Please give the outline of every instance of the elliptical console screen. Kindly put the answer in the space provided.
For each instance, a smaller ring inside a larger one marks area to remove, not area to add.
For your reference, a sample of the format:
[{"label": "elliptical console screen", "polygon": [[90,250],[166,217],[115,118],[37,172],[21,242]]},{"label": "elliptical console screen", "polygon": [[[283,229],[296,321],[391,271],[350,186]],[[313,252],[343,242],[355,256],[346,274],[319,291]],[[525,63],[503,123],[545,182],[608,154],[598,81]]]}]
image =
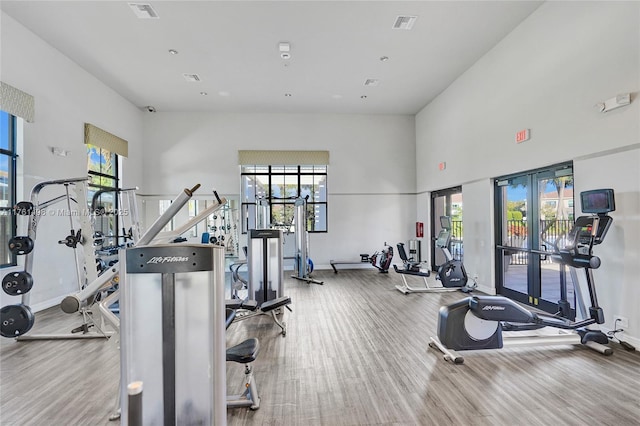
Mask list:
[{"label": "elliptical console screen", "polygon": [[584,191],[580,193],[581,200],[582,212],[587,213],[604,214],[615,210],[615,201],[613,189],[600,189],[596,190]]}]

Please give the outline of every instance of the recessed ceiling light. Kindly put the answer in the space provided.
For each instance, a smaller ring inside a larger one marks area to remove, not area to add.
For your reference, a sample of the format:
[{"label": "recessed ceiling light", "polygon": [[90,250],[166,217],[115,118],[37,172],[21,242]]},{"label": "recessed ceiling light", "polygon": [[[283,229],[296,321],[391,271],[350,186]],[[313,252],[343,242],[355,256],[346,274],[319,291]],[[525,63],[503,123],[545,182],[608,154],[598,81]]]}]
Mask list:
[{"label": "recessed ceiling light", "polygon": [[387,56],[381,56],[380,59],[380,61],[385,62],[389,60],[389,57]]},{"label": "recessed ceiling light", "polygon": [[199,95],[206,96],[208,95],[208,93],[203,91],[199,93],[201,94]]},{"label": "recessed ceiling light", "polygon": [[226,91],[220,91],[217,93],[221,96],[225,97],[230,96],[230,92]]},{"label": "recessed ceiling light", "polygon": [[359,98],[363,99],[367,99],[367,95],[363,95]]},{"label": "recessed ceiling light", "polygon": [[177,55],[179,52],[177,50],[173,49],[169,49],[168,52],[172,55]]}]

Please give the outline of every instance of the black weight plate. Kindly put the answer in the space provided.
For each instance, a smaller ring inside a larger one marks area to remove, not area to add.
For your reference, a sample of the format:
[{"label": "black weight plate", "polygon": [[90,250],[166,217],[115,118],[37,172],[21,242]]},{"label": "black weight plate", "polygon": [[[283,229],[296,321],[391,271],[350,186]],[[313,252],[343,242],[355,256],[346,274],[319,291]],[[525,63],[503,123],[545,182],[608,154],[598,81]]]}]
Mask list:
[{"label": "black weight plate", "polygon": [[11,338],[20,336],[28,332],[32,327],[35,321],[35,316],[27,305],[17,304],[19,305],[9,305],[0,309],[0,336]]},{"label": "black weight plate", "polygon": [[32,275],[25,271],[16,272],[7,274],[3,279],[2,284],[2,288],[6,294],[13,296],[21,295],[26,293],[30,291],[33,285],[33,280]]},{"label": "black weight plate", "polygon": [[29,253],[33,250],[34,246],[34,242],[30,237],[26,236],[17,236],[10,239],[8,245],[11,252],[18,255],[24,255]]}]

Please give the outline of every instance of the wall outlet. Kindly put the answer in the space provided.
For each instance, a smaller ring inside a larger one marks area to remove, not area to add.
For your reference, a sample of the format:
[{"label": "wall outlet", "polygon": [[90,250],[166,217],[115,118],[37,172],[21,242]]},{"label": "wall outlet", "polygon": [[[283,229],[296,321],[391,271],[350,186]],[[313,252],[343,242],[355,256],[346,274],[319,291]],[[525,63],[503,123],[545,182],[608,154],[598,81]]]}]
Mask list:
[{"label": "wall outlet", "polygon": [[618,328],[627,329],[629,325],[628,324],[628,320],[626,317],[622,317],[622,316],[617,315],[615,316],[614,317],[614,327]]}]

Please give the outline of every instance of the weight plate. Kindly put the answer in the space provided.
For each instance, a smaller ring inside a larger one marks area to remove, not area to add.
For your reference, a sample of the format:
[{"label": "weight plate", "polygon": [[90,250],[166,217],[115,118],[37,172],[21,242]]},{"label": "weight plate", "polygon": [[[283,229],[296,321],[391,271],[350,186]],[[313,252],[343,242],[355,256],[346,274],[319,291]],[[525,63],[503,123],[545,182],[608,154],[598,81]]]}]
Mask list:
[{"label": "weight plate", "polygon": [[19,305],[9,305],[0,309],[0,336],[11,338],[20,336],[28,332],[32,327],[35,321],[35,316],[27,305],[17,304]]},{"label": "weight plate", "polygon": [[10,239],[8,245],[11,252],[18,255],[24,255],[29,253],[33,250],[34,246],[34,242],[30,237],[26,236],[17,236]]},{"label": "weight plate", "polygon": [[21,295],[26,293],[30,291],[33,286],[33,280],[32,275],[25,271],[16,272],[7,274],[3,279],[2,284],[2,288],[6,294],[13,296]]}]

